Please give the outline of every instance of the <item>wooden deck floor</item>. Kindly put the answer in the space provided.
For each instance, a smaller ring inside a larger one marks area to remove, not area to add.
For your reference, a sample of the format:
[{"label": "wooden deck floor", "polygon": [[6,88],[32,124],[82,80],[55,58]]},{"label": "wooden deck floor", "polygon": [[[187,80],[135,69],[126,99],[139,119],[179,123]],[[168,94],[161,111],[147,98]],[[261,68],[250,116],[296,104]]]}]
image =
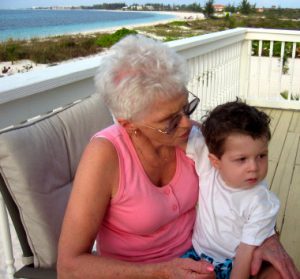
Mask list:
[{"label": "wooden deck floor", "polygon": [[277,226],[280,232],[280,239],[285,248],[294,260],[300,271],[300,111],[296,111],[272,109],[263,109],[272,118],[271,127],[272,137],[269,148],[269,170],[267,178],[271,189],[277,195],[281,201],[281,206],[277,222]]}]

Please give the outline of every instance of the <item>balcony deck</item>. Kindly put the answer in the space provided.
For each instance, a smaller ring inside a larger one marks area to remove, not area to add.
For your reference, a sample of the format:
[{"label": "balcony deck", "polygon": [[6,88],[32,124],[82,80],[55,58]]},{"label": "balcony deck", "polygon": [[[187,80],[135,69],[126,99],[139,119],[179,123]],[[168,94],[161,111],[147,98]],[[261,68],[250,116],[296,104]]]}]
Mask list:
[{"label": "balcony deck", "polygon": [[[300,93],[299,69],[300,65],[299,49],[300,45],[300,31],[244,28],[238,28],[169,42],[167,45],[186,59],[190,76],[188,88],[201,99],[200,105],[193,115],[197,120],[207,111],[219,104],[232,100],[238,97],[252,105],[263,108],[272,118],[271,128],[272,136],[270,147],[268,180],[272,191],[276,193],[281,201],[281,209],[278,217],[277,226],[281,234],[281,241],[300,269],[300,216],[298,218],[300,191],[300,101],[298,97]],[[0,94],[0,130],[34,119],[58,108],[63,107],[91,95],[95,92],[94,81],[94,76],[103,56],[99,55],[81,60],[66,63],[36,71],[6,77],[1,79]],[[13,279],[14,267],[14,258],[16,254],[16,266],[22,265],[18,250],[12,251],[10,234],[8,228],[6,207],[0,194],[0,240],[2,240],[3,252],[0,242],[0,278],[5,277],[1,275],[7,272],[7,278]],[[270,45],[268,57],[263,51],[266,43]],[[290,48],[288,58],[284,64],[286,48]],[[16,249],[17,238],[13,236],[13,244]],[[276,53],[275,48],[280,44],[280,54]],[[253,45],[257,45],[257,52],[253,51]],[[5,264],[1,263],[3,253]],[[286,96],[282,97],[283,92]]]},{"label": "balcony deck", "polygon": [[300,211],[300,205],[299,201],[300,197],[300,112],[291,110],[267,109],[263,109],[271,118],[271,127],[272,137],[269,148],[269,170],[267,178],[271,189],[279,198],[281,202],[281,206],[277,222],[277,226],[280,233],[280,239],[285,248],[293,258],[299,270],[300,268],[300,218],[298,214]]}]

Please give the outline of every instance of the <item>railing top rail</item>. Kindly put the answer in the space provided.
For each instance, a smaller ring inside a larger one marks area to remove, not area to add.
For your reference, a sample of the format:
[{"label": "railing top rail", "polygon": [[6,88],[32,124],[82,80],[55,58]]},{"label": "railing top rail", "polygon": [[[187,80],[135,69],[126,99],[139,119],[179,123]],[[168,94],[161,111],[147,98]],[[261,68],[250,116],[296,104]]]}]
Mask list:
[{"label": "railing top rail", "polygon": [[165,43],[170,47],[182,55],[187,59],[198,57],[202,55],[207,54],[216,50],[218,50],[237,43],[241,43],[244,41],[246,34],[246,28],[238,28],[234,29],[212,33],[183,39]]},{"label": "railing top rail", "polygon": [[68,62],[36,71],[28,72],[5,77],[0,80],[1,85],[0,88],[0,104],[25,97],[62,86],[89,78],[94,76],[99,65],[100,64],[101,56],[94,56],[96,57],[86,58],[81,60]]},{"label": "railing top rail", "polygon": [[246,35],[247,29],[248,28],[237,28],[233,29],[202,35],[192,37],[179,40],[172,41],[166,43],[168,46],[173,48],[177,51],[181,51],[181,50],[197,46],[201,46],[212,43],[217,43],[215,42],[221,41],[225,39],[236,37],[240,40],[241,40],[241,35]]},{"label": "railing top rail", "polygon": [[[18,74],[0,79],[0,104],[2,104],[36,94],[77,82],[92,78],[96,72],[98,66],[101,62],[102,55],[91,57],[80,60],[63,63],[54,67],[50,67],[36,71],[26,73]],[[246,40],[262,40],[287,41],[300,42],[300,31],[268,29],[241,28],[234,29],[178,40],[166,43],[170,47],[181,54],[187,59],[206,54],[215,50],[224,48],[229,45],[242,42]]]},{"label": "railing top rail", "polygon": [[[0,96],[0,104],[1,104],[49,90],[85,79],[93,77],[101,60],[101,55],[94,57],[65,63],[52,67],[50,67],[36,71],[29,72],[6,77],[1,79]],[[187,58],[194,57],[225,46],[244,39],[246,32],[246,28],[238,28],[236,29],[228,30],[184,39],[166,43],[170,47],[179,52]]]},{"label": "railing top rail", "polygon": [[247,27],[246,32],[247,30],[245,39],[248,40],[264,40],[275,41],[296,42],[300,42],[300,31],[294,30],[273,29],[259,28],[248,28]]}]

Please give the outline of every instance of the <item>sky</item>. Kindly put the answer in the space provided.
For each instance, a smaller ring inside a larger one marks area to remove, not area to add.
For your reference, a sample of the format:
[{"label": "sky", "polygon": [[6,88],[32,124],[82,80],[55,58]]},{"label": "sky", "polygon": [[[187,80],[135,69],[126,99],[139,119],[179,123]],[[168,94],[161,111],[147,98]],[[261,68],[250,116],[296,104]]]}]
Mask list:
[{"label": "sky", "polygon": [[[188,0],[184,1],[174,0],[164,1],[160,0],[148,0],[142,1],[137,0],[133,1],[127,0],[107,0],[103,1],[95,0],[0,0],[0,9],[28,8],[35,6],[41,7],[58,6],[70,6],[91,5],[103,3],[117,3],[124,2],[129,5],[135,3],[139,4],[152,3],[175,4],[187,4],[198,3],[204,6],[206,0]],[[256,4],[256,7],[270,7],[273,5],[279,6],[282,8],[300,8],[300,0],[250,0],[249,2],[252,4]],[[215,0],[214,3],[217,4],[232,4],[236,6],[242,1],[240,0]]]}]

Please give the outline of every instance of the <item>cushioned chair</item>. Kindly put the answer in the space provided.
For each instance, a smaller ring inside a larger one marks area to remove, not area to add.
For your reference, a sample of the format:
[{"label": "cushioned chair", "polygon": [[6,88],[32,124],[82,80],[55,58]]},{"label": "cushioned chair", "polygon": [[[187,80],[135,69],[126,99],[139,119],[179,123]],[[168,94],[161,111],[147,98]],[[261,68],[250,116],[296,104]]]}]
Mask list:
[{"label": "cushioned chair", "polygon": [[91,137],[95,132],[113,123],[112,117],[101,101],[99,95],[95,94],[90,97],[50,113],[40,118],[9,129],[0,133],[0,189],[5,203],[14,225],[23,253],[25,266],[15,273],[15,278],[37,278],[41,279],[56,278],[56,270],[57,246],[64,214],[75,172],[83,150]]}]

